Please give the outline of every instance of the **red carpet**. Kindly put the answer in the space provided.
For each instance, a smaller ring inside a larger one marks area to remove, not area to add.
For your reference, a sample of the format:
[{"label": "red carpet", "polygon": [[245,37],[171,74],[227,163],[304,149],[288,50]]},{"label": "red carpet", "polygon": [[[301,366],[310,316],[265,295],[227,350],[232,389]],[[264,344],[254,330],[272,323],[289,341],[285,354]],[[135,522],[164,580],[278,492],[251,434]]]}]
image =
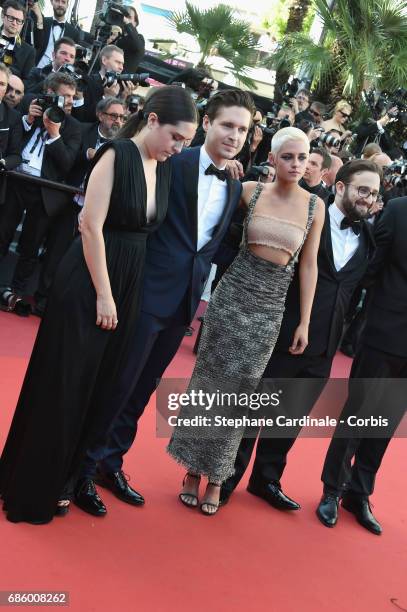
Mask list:
[{"label": "red carpet", "polygon": [[[405,440],[393,440],[384,460],[373,499],[374,511],[384,528],[383,536],[376,537],[359,526],[352,515],[342,510],[337,528],[330,530],[320,525],[314,513],[321,493],[320,473],[328,440],[300,439],[292,450],[284,479],[284,489],[302,504],[302,510],[294,514],[279,513],[245,491],[246,478],[228,505],[212,518],[184,508],[177,499],[183,472],[164,452],[166,441],[155,437],[155,415],[152,401],[141,424],[138,440],[126,459],[125,470],[132,478],[131,483],[145,495],[148,503],[141,509],[123,504],[103,489],[102,494],[110,513],[103,519],[94,519],[74,507],[67,517],[55,519],[50,525],[9,524],[0,511],[1,546],[0,551],[0,590],[69,591],[71,611],[161,611],[228,612],[237,610],[283,612],[379,612],[407,610],[406,567],[406,515],[407,495],[404,478],[407,455]],[[35,318],[24,319],[0,312],[0,449],[4,442],[38,324]],[[189,375],[193,365],[192,338],[186,338],[167,375],[180,377]],[[335,362],[334,376],[345,376],[351,360],[339,355]]]}]

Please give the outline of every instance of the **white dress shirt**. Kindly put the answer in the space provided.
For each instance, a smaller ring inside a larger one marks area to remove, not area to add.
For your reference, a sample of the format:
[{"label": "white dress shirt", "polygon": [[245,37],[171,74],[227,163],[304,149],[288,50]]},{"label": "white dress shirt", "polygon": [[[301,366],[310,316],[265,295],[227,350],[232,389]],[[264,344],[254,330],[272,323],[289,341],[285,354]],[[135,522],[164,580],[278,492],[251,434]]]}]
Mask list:
[{"label": "white dress shirt", "polygon": [[47,46],[45,51],[43,55],[39,61],[37,65],[38,68],[42,68],[52,62],[52,55],[54,48],[55,42],[64,36],[65,23],[61,23],[61,26],[51,25],[49,37]]},{"label": "white dress shirt", "polygon": [[[41,176],[42,165],[45,146],[54,142],[60,138],[60,135],[54,138],[49,138],[48,134],[45,129],[41,129],[37,127],[22,152],[23,163],[19,166],[17,170],[36,176]],[[28,123],[25,115],[22,119],[24,130],[28,131],[32,128]]]},{"label": "white dress shirt", "polygon": [[197,250],[199,250],[204,246],[212,239],[215,228],[219,223],[224,211],[227,200],[227,182],[221,180],[214,175],[206,175],[204,171],[212,164],[216,166],[206,151],[204,144],[200,151],[199,169],[198,190],[198,231]]},{"label": "white dress shirt", "polygon": [[330,223],[331,229],[331,236],[333,255],[335,268],[337,271],[341,270],[352,257],[359,246],[360,236],[356,235],[351,228],[341,229],[340,224],[345,216],[334,203],[329,208]]}]

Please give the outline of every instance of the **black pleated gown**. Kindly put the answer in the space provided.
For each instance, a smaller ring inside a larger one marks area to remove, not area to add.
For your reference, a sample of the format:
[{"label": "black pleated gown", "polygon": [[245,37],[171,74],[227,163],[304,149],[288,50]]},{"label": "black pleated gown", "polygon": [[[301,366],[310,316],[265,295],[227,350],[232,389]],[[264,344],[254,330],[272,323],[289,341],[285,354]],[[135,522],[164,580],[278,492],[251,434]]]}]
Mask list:
[{"label": "black pleated gown", "polygon": [[98,152],[95,163],[110,146],[115,150],[115,176],[108,214],[104,226],[107,266],[119,322],[115,331],[108,331],[96,326],[96,293],[84,258],[81,237],[76,239],[62,260],[55,279],[45,316],[40,326],[8,437],[0,461],[0,490],[8,520],[46,523],[53,519],[58,499],[66,495],[67,483],[73,482],[94,430],[98,425],[98,408],[114,384],[126,357],[129,343],[133,337],[139,311],[143,277],[146,242],[149,233],[155,230],[165,217],[168,199],[170,175],[169,162],[157,163],[156,214],[154,222],[148,223],[146,213],[147,188],[141,158],[137,147],[129,138],[105,144]]}]

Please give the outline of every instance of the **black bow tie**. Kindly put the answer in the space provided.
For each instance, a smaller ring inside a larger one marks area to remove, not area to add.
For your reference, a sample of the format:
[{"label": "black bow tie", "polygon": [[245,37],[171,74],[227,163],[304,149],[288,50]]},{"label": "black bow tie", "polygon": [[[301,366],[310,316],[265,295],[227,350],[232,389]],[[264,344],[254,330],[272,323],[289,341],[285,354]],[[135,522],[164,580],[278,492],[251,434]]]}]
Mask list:
[{"label": "black bow tie", "polygon": [[65,22],[59,22],[54,19],[53,20],[52,26],[54,27],[57,26],[63,28],[64,28],[65,24]]},{"label": "black bow tie", "polygon": [[353,232],[357,235],[360,235],[361,225],[360,221],[353,221],[346,217],[344,217],[341,222],[340,227],[341,230],[348,229],[346,228],[351,228]]},{"label": "black bow tie", "polygon": [[3,33],[1,36],[2,39],[6,40],[10,43],[14,44],[15,42],[15,37],[11,37],[5,36]]},{"label": "black bow tie", "polygon": [[221,170],[217,168],[212,164],[211,163],[205,171],[205,175],[215,175],[219,180],[224,181],[226,180],[227,176],[226,172],[225,170]]}]

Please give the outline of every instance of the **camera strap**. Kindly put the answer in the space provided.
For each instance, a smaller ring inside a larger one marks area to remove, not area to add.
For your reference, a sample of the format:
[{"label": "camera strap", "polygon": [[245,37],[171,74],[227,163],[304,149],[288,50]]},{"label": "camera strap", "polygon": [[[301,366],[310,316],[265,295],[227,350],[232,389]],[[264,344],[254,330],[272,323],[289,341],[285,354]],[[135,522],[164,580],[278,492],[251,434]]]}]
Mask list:
[{"label": "camera strap", "polygon": [[33,144],[29,152],[31,156],[34,152],[35,152],[39,143],[40,143],[40,147],[38,152],[37,155],[40,156],[42,152],[46,138],[48,137],[46,135],[47,133],[45,129],[36,128],[40,130],[39,131]]}]

